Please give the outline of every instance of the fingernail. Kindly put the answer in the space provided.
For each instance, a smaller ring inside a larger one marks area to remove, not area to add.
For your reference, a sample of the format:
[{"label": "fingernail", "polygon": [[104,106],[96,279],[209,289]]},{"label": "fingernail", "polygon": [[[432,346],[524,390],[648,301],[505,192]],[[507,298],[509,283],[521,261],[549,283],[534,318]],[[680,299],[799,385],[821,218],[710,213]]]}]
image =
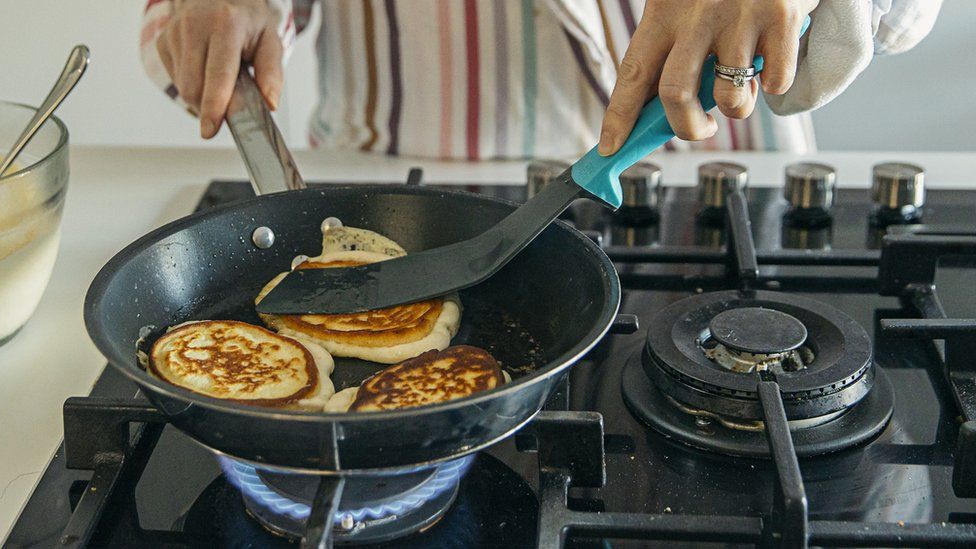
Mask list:
[{"label": "fingernail", "polygon": [[611,154],[615,151],[615,140],[612,134],[608,131],[603,131],[601,134],[597,150],[601,156],[607,156]]},{"label": "fingernail", "polygon": [[280,88],[274,88],[269,89],[267,93],[264,94],[270,109],[273,111],[277,110],[280,98]]},{"label": "fingernail", "polygon": [[214,122],[209,118],[201,119],[201,136],[204,138],[211,138],[216,131],[216,126]]}]

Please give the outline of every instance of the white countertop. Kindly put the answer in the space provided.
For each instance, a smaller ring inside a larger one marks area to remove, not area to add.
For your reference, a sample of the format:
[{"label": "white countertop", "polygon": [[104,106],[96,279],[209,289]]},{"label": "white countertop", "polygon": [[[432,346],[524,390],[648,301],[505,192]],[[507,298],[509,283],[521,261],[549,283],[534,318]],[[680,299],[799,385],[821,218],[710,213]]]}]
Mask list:
[{"label": "white countertop", "polygon": [[[7,534],[62,437],[61,405],[68,396],[86,395],[106,362],[87,338],[82,316],[83,297],[93,276],[109,258],[127,244],[152,229],[190,212],[211,179],[246,178],[235,150],[221,150],[84,147],[71,150],[71,179],[64,218],[62,242],[53,276],[37,312],[18,336],[0,349],[0,540]],[[700,162],[723,159],[739,162],[749,167],[753,186],[778,185],[784,164],[810,158],[836,166],[842,187],[867,187],[872,163],[893,160],[914,162],[926,168],[929,188],[976,188],[976,153],[857,153],[839,152],[805,157],[775,153],[693,153],[655,156],[664,171],[665,184],[690,184]],[[402,181],[409,167],[423,166],[427,182],[510,183],[524,181],[524,162],[449,163],[358,154],[297,151],[295,156],[307,180]]]}]

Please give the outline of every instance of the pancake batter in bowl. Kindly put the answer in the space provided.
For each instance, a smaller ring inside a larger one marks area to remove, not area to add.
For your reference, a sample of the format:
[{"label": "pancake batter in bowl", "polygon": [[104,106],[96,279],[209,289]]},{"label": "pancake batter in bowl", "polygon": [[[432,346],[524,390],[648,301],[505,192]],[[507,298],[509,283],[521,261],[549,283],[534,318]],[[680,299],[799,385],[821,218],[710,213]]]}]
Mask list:
[{"label": "pancake batter in bowl", "polygon": [[[0,343],[11,337],[28,320],[40,301],[53,269],[60,239],[60,208],[41,210],[39,192],[37,187],[15,182],[1,195],[0,206],[0,310]],[[8,173],[12,173],[19,169],[16,164]]]}]

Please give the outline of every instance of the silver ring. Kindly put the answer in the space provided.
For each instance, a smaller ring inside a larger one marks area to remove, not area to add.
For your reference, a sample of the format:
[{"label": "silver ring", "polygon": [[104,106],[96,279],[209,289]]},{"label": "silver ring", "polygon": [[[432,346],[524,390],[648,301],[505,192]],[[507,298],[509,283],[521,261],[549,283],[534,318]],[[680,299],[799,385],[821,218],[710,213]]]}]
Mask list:
[{"label": "silver ring", "polygon": [[735,67],[723,65],[716,61],[714,65],[714,74],[718,77],[732,82],[735,87],[744,87],[745,83],[755,78],[757,72],[755,66],[745,67]]}]

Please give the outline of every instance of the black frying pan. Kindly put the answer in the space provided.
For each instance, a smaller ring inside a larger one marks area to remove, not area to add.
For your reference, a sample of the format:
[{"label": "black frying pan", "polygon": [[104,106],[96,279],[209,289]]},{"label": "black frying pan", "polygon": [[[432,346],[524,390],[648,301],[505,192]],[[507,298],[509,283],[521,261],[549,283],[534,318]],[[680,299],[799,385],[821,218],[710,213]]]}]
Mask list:
[{"label": "black frying pan", "polygon": [[[312,470],[362,472],[433,464],[477,451],[515,432],[538,412],[569,368],[608,331],[620,300],[619,281],[612,265],[597,245],[565,224],[555,222],[491,280],[460,293],[465,312],[454,344],[470,344],[486,348],[500,360],[514,379],[512,383],[477,395],[435,405],[385,412],[330,414],[268,409],[219,400],[185,390],[149,376],[137,361],[137,344],[147,347],[169,326],[193,319],[233,319],[260,324],[253,306],[254,295],[276,274],[289,268],[294,255],[319,253],[321,220],[334,215],[348,225],[380,232],[413,252],[472,238],[497,223],[516,208],[514,204],[468,193],[402,185],[362,186],[352,185],[279,192],[188,216],[154,231],[125,248],[105,265],[90,286],[85,305],[85,320],[90,336],[112,365],[131,378],[176,427],[215,451],[260,464]],[[356,384],[383,366],[359,360],[337,358],[334,379],[338,390]],[[250,238],[256,227],[270,227],[277,237],[271,248],[258,248]],[[252,165],[257,156],[250,150],[245,159],[255,183],[267,176],[266,166]],[[228,119],[242,150],[248,145],[245,124]],[[264,143],[270,156],[272,147],[283,150],[275,128]],[[290,155],[282,159],[279,170],[293,168]],[[302,185],[296,169],[286,180]]]}]

